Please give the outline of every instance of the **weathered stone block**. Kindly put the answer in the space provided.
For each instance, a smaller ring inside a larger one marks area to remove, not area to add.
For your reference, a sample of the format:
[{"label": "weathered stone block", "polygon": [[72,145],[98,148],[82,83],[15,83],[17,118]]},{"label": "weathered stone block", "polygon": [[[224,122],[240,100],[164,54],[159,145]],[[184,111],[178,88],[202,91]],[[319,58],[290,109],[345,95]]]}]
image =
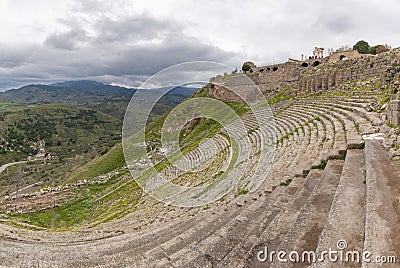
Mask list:
[{"label": "weathered stone block", "polygon": [[399,126],[400,124],[400,100],[391,100],[389,104],[387,112],[388,120],[395,126]]}]

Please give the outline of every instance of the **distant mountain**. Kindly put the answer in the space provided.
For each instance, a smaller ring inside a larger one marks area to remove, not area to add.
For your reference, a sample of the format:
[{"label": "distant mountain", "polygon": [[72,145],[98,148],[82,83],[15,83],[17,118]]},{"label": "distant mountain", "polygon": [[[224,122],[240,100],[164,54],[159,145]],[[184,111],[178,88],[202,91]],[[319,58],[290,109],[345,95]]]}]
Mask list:
[{"label": "distant mountain", "polygon": [[136,89],[133,89],[108,85],[92,81],[85,80],[81,81],[70,81],[46,85],[29,85],[21,87],[22,88],[13,89],[0,93],[0,100],[12,102],[35,104],[64,103],[71,103],[75,104],[84,103],[89,100],[93,100],[93,98],[109,98],[113,97],[126,98],[131,98]]},{"label": "distant mountain", "polygon": [[[137,89],[135,88],[128,88],[119,86],[115,86],[101,83],[95,81],[87,80],[82,80],[78,81],[70,81],[51,84],[48,86],[54,86],[64,88],[69,88],[82,90],[88,93],[107,96],[112,95],[116,95],[120,96],[124,95],[128,95],[131,97],[133,93],[135,93]],[[167,94],[180,95],[189,97],[193,95],[193,94],[198,88],[194,88],[178,86],[171,91]],[[167,87],[163,87],[161,88],[147,89],[145,90],[159,91],[163,92],[171,88]]]},{"label": "distant mountain", "polygon": [[105,84],[94,81],[86,80],[79,81],[69,81],[51,84],[50,86],[64,88],[68,88],[81,90],[87,93],[91,93],[97,95],[101,95],[108,96],[112,95],[121,96],[131,96],[137,89],[110,85]]},{"label": "distant mountain", "polygon": [[[169,91],[167,95],[180,95],[185,97],[189,97],[193,95],[196,90],[197,92],[198,88],[194,88],[178,86],[176,87],[170,91]],[[169,88],[171,87],[165,87],[161,88],[147,89],[147,90],[164,92],[171,89]]]},{"label": "distant mountain", "polygon": [[[82,80],[80,81],[69,81],[51,84],[52,85],[29,85],[19,88],[6,91],[0,93],[0,101],[11,102],[23,104],[34,104],[38,105],[47,104],[66,104],[84,107],[94,109],[111,115],[119,119],[123,118],[127,106],[131,98],[137,89],[110,85],[88,80]],[[153,112],[153,116],[161,115],[184,100],[192,95],[198,89],[183,87],[177,87],[162,98],[156,107]],[[162,90],[163,92],[165,88],[149,89],[153,91]]]},{"label": "distant mountain", "polygon": [[80,97],[87,96],[87,93],[84,92],[77,89],[67,88],[69,89],[45,85],[28,85],[20,88],[8,90],[0,93],[0,100],[10,102],[34,104],[64,103],[76,102]]}]

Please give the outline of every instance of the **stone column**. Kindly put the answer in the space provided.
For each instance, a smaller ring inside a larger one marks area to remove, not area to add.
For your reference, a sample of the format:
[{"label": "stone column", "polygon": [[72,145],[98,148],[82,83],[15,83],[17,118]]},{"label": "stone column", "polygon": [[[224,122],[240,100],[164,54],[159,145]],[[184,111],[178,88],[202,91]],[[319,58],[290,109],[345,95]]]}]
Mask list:
[{"label": "stone column", "polygon": [[322,89],[322,81],[323,79],[321,75],[319,75],[317,76],[317,80],[316,87],[317,91],[321,91]]},{"label": "stone column", "polygon": [[320,89],[320,77],[319,76],[315,76],[315,92],[319,91]]},{"label": "stone column", "polygon": [[343,75],[342,71],[337,71],[335,75],[335,85],[337,85],[341,83],[342,81]]},{"label": "stone column", "polygon": [[335,72],[331,73],[328,74],[327,83],[327,89],[329,89],[333,87],[335,79]]},{"label": "stone column", "polygon": [[313,92],[317,92],[318,90],[318,79],[314,74],[313,81]]},{"label": "stone column", "polygon": [[321,79],[322,79],[321,84],[321,88],[324,92],[325,91],[328,89],[328,76],[330,75],[326,74],[324,75],[323,75]]}]

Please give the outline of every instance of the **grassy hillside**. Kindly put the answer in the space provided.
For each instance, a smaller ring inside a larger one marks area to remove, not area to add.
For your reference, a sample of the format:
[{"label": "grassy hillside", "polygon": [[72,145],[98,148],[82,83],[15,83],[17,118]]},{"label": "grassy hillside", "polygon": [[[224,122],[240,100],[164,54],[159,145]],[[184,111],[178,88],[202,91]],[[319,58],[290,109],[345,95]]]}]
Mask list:
[{"label": "grassy hillside", "polygon": [[40,141],[44,141],[46,151],[54,153],[61,159],[96,151],[100,152],[107,149],[120,139],[120,121],[110,116],[94,110],[73,107],[66,105],[41,105],[39,106],[29,107],[21,110],[0,112],[0,138],[1,142],[0,149],[0,164],[12,160],[20,160],[30,155],[35,155],[38,151]]},{"label": "grassy hillside", "polygon": [[69,176],[68,181],[76,181],[84,179],[90,179],[117,169],[123,167],[125,163],[122,147],[122,144],[118,143],[105,154],[97,158],[81,167],[76,170]]}]

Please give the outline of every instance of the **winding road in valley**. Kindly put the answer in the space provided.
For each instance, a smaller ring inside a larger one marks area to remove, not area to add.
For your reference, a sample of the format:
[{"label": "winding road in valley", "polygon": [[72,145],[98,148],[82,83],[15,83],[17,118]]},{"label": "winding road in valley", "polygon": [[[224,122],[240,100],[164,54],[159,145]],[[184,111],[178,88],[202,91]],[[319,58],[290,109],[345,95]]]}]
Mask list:
[{"label": "winding road in valley", "polygon": [[13,165],[25,163],[28,161],[20,161],[18,162],[14,162],[5,164],[0,167],[0,173],[1,173],[7,168]]}]

